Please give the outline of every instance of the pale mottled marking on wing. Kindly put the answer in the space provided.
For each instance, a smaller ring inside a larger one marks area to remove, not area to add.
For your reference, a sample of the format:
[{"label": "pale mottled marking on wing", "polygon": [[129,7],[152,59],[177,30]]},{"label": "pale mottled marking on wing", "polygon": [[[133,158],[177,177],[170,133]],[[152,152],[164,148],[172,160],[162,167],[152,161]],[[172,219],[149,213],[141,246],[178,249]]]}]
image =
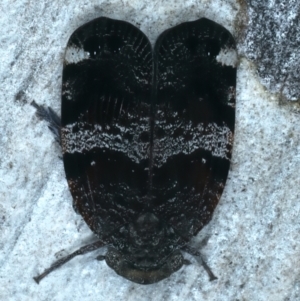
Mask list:
[{"label": "pale mottled marking on wing", "polygon": [[237,64],[238,56],[237,58],[237,53],[235,49],[229,48],[225,47],[227,48],[222,48],[219,53],[216,57],[216,61],[222,65],[234,67],[235,68]]},{"label": "pale mottled marking on wing", "polygon": [[159,164],[165,163],[168,157],[179,153],[190,154],[200,148],[211,152],[213,156],[229,160],[231,156],[230,150],[233,142],[233,133],[226,123],[219,124],[212,122],[205,125],[201,122],[195,125],[192,121],[184,120],[178,117],[178,113],[175,112],[166,119],[164,110],[158,110],[156,114],[156,129],[162,129],[164,133],[162,137],[155,137],[154,144],[155,157]]},{"label": "pale mottled marking on wing", "polygon": [[236,91],[236,87],[234,86],[229,86],[227,90],[227,105],[233,108],[235,108],[235,103]]},{"label": "pale mottled marking on wing", "polygon": [[82,61],[90,58],[90,53],[83,50],[85,49],[74,46],[68,46],[65,53],[65,63],[66,65],[71,64],[76,64]]},{"label": "pale mottled marking on wing", "polygon": [[[77,153],[75,152],[83,153],[91,150],[95,148],[105,149],[109,149],[121,152],[128,155],[131,160],[137,163],[144,159],[148,158],[148,142],[143,142],[139,139],[141,134],[149,131],[149,121],[148,117],[140,116],[140,120],[136,120],[127,110],[127,118],[133,120],[128,122],[129,126],[125,127],[121,124],[115,121],[112,125],[108,126],[104,129],[98,124],[92,126],[92,130],[90,124],[85,122],[76,122],[72,124],[69,124],[61,129],[64,139],[62,139],[62,147],[63,153]],[[123,137],[126,135],[132,137],[131,140]]]},{"label": "pale mottled marking on wing", "polygon": [[72,100],[72,96],[73,94],[70,88],[70,83],[69,81],[65,81],[64,85],[63,83],[63,88],[62,95],[68,99],[68,100]]},{"label": "pale mottled marking on wing", "polygon": [[[62,134],[64,138],[62,142],[63,153],[87,152],[95,148],[105,149],[109,149],[127,154],[130,159],[137,163],[144,159],[148,158],[148,142],[142,142],[140,139],[141,134],[148,131],[149,127],[148,118],[141,116],[138,123],[136,120],[128,123],[130,125],[126,128],[117,122],[107,129],[103,129],[100,125],[94,125],[92,129],[84,122],[77,122],[66,126],[62,128]],[[189,121],[183,123],[182,120],[177,119],[173,122],[167,124],[164,118],[156,121],[156,126],[164,129],[164,136],[161,138],[155,138],[154,143],[155,161],[158,167],[165,163],[169,157],[182,153],[186,154],[190,154],[200,148],[211,152],[213,156],[229,160],[230,158],[230,151],[233,140],[233,135],[227,124],[218,125],[215,123],[209,123],[206,127],[200,122],[196,127]],[[125,134],[129,134],[133,140],[128,140],[124,138]],[[182,135],[174,135],[177,129],[182,131]],[[128,119],[132,118],[128,112]],[[72,131],[75,127],[78,131]],[[188,140],[184,137],[189,137]]]}]

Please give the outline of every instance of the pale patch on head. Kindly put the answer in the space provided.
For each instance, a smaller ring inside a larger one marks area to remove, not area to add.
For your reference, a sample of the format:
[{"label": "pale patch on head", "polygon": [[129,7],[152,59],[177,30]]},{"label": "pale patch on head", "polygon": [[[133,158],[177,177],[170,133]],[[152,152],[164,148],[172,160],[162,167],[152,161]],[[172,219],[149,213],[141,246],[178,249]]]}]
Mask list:
[{"label": "pale patch on head", "polygon": [[70,47],[67,47],[65,55],[65,63],[68,64],[75,63],[75,64],[86,59],[89,59],[90,57],[90,53],[85,51],[81,48],[76,47],[72,46],[68,46]]},{"label": "pale patch on head", "polygon": [[235,49],[229,48],[224,48],[226,49],[222,49],[216,57],[217,62],[221,63],[222,65],[236,67],[237,63],[237,53]]}]

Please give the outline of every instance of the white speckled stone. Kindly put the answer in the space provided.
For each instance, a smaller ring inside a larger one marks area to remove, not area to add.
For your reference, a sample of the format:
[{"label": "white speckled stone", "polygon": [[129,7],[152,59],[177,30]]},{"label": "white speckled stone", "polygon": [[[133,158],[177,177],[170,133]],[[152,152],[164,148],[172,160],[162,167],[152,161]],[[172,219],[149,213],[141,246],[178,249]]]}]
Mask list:
[{"label": "white speckled stone", "polygon": [[93,260],[103,249],[75,259],[43,279],[39,286],[31,279],[51,264],[59,256],[65,255],[90,241],[92,234],[79,215],[74,212],[60,156],[61,152],[45,122],[38,120],[30,103],[33,99],[39,104],[49,105],[59,113],[62,64],[65,47],[72,32],[81,25],[99,16],[105,16],[128,21],[141,28],[153,43],[160,32],[184,21],[193,20],[204,16],[222,24],[238,37],[242,9],[235,1],[209,0],[170,0],[166,1],[128,0],[102,1],[96,0],[55,0],[51,1],[1,0],[0,10],[0,169],[0,300],[115,301],[177,300],[252,301],[300,301],[300,218],[299,188],[300,184],[300,118],[292,106],[280,104],[279,99],[264,89],[257,78],[255,67],[244,58],[240,59],[238,70],[236,123],[236,131],[232,164],[225,191],[210,223],[193,242],[193,246],[200,249],[219,280],[211,282],[202,268],[192,256],[185,255],[193,264],[185,267],[167,279],[153,285],[143,286],[128,281],[115,274],[104,262]]}]

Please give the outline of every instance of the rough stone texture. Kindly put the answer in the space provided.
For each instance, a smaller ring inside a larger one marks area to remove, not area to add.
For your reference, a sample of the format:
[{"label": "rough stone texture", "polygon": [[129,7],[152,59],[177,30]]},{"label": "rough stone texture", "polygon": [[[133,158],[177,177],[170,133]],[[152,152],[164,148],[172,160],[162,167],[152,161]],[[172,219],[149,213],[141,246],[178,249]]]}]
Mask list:
[{"label": "rough stone texture", "polygon": [[[47,267],[57,258],[71,252],[89,241],[92,237],[91,232],[82,220],[73,210],[60,156],[61,152],[45,123],[38,120],[30,103],[33,99],[40,104],[49,105],[59,113],[62,64],[65,47],[69,37],[76,28],[88,21],[101,15],[126,20],[140,27],[153,42],[161,31],[181,22],[205,16],[223,25],[237,36],[246,20],[236,20],[242,16],[240,7],[233,1],[212,0],[208,1],[142,0],[112,1],[86,0],[71,1],[5,0],[0,3],[1,16],[0,21],[0,154],[0,300],[73,300],[171,300],[262,301],[277,300],[294,301],[300,299],[300,224],[299,179],[300,159],[300,118],[290,105],[280,105],[278,99],[263,88],[257,75],[255,66],[245,58],[241,59],[238,71],[236,132],[232,166],[223,196],[211,222],[194,240],[193,245],[200,250],[219,279],[210,283],[202,267],[190,256],[185,256],[193,262],[162,282],[147,286],[132,283],[115,274],[105,263],[94,260],[97,255],[106,252],[102,250],[75,259],[47,277],[38,286],[31,278]],[[239,40],[239,49],[251,51],[250,35],[252,27],[262,27],[267,14],[277,22],[272,10],[265,10],[265,17],[251,22],[251,8],[246,42]],[[282,28],[288,28],[288,18],[283,16],[285,10],[277,15],[281,20]],[[297,15],[297,1],[286,10]],[[286,38],[284,48],[293,47],[294,40]],[[272,51],[276,56],[281,57],[280,50],[271,44]],[[268,76],[261,73],[262,80],[268,82]],[[265,31],[261,30],[260,34],[264,40]]]},{"label": "rough stone texture", "polygon": [[240,51],[245,53],[245,55],[256,63],[261,81],[271,92],[280,94],[286,99],[292,101],[300,100],[300,39],[300,1],[296,0],[266,0],[262,1],[256,0],[246,0],[248,7],[248,19],[249,21],[245,40],[241,43]]}]

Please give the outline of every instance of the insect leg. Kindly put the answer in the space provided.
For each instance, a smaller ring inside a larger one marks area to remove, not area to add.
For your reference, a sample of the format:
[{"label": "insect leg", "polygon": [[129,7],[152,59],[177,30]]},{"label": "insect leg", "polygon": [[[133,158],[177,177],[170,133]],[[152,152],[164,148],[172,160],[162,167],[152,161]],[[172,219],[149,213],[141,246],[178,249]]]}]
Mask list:
[{"label": "insect leg", "polygon": [[35,107],[37,111],[36,110],[36,115],[41,119],[47,121],[48,125],[48,127],[55,137],[55,139],[61,146],[60,135],[61,121],[59,116],[49,107],[46,108],[37,104],[34,100],[33,102],[32,100],[31,105]]},{"label": "insect leg", "polygon": [[196,250],[193,248],[189,246],[185,246],[180,249],[183,251],[199,258],[204,269],[205,269],[209,276],[211,282],[212,281],[218,279],[213,273],[207,264],[202,257],[201,253]]},{"label": "insect leg", "polygon": [[37,276],[33,277],[33,278],[37,284],[46,276],[53,271],[72,259],[73,258],[79,255],[82,255],[93,251],[106,245],[107,244],[102,241],[97,241],[82,247],[76,251],[62,258],[55,262],[47,269],[44,272]]}]

